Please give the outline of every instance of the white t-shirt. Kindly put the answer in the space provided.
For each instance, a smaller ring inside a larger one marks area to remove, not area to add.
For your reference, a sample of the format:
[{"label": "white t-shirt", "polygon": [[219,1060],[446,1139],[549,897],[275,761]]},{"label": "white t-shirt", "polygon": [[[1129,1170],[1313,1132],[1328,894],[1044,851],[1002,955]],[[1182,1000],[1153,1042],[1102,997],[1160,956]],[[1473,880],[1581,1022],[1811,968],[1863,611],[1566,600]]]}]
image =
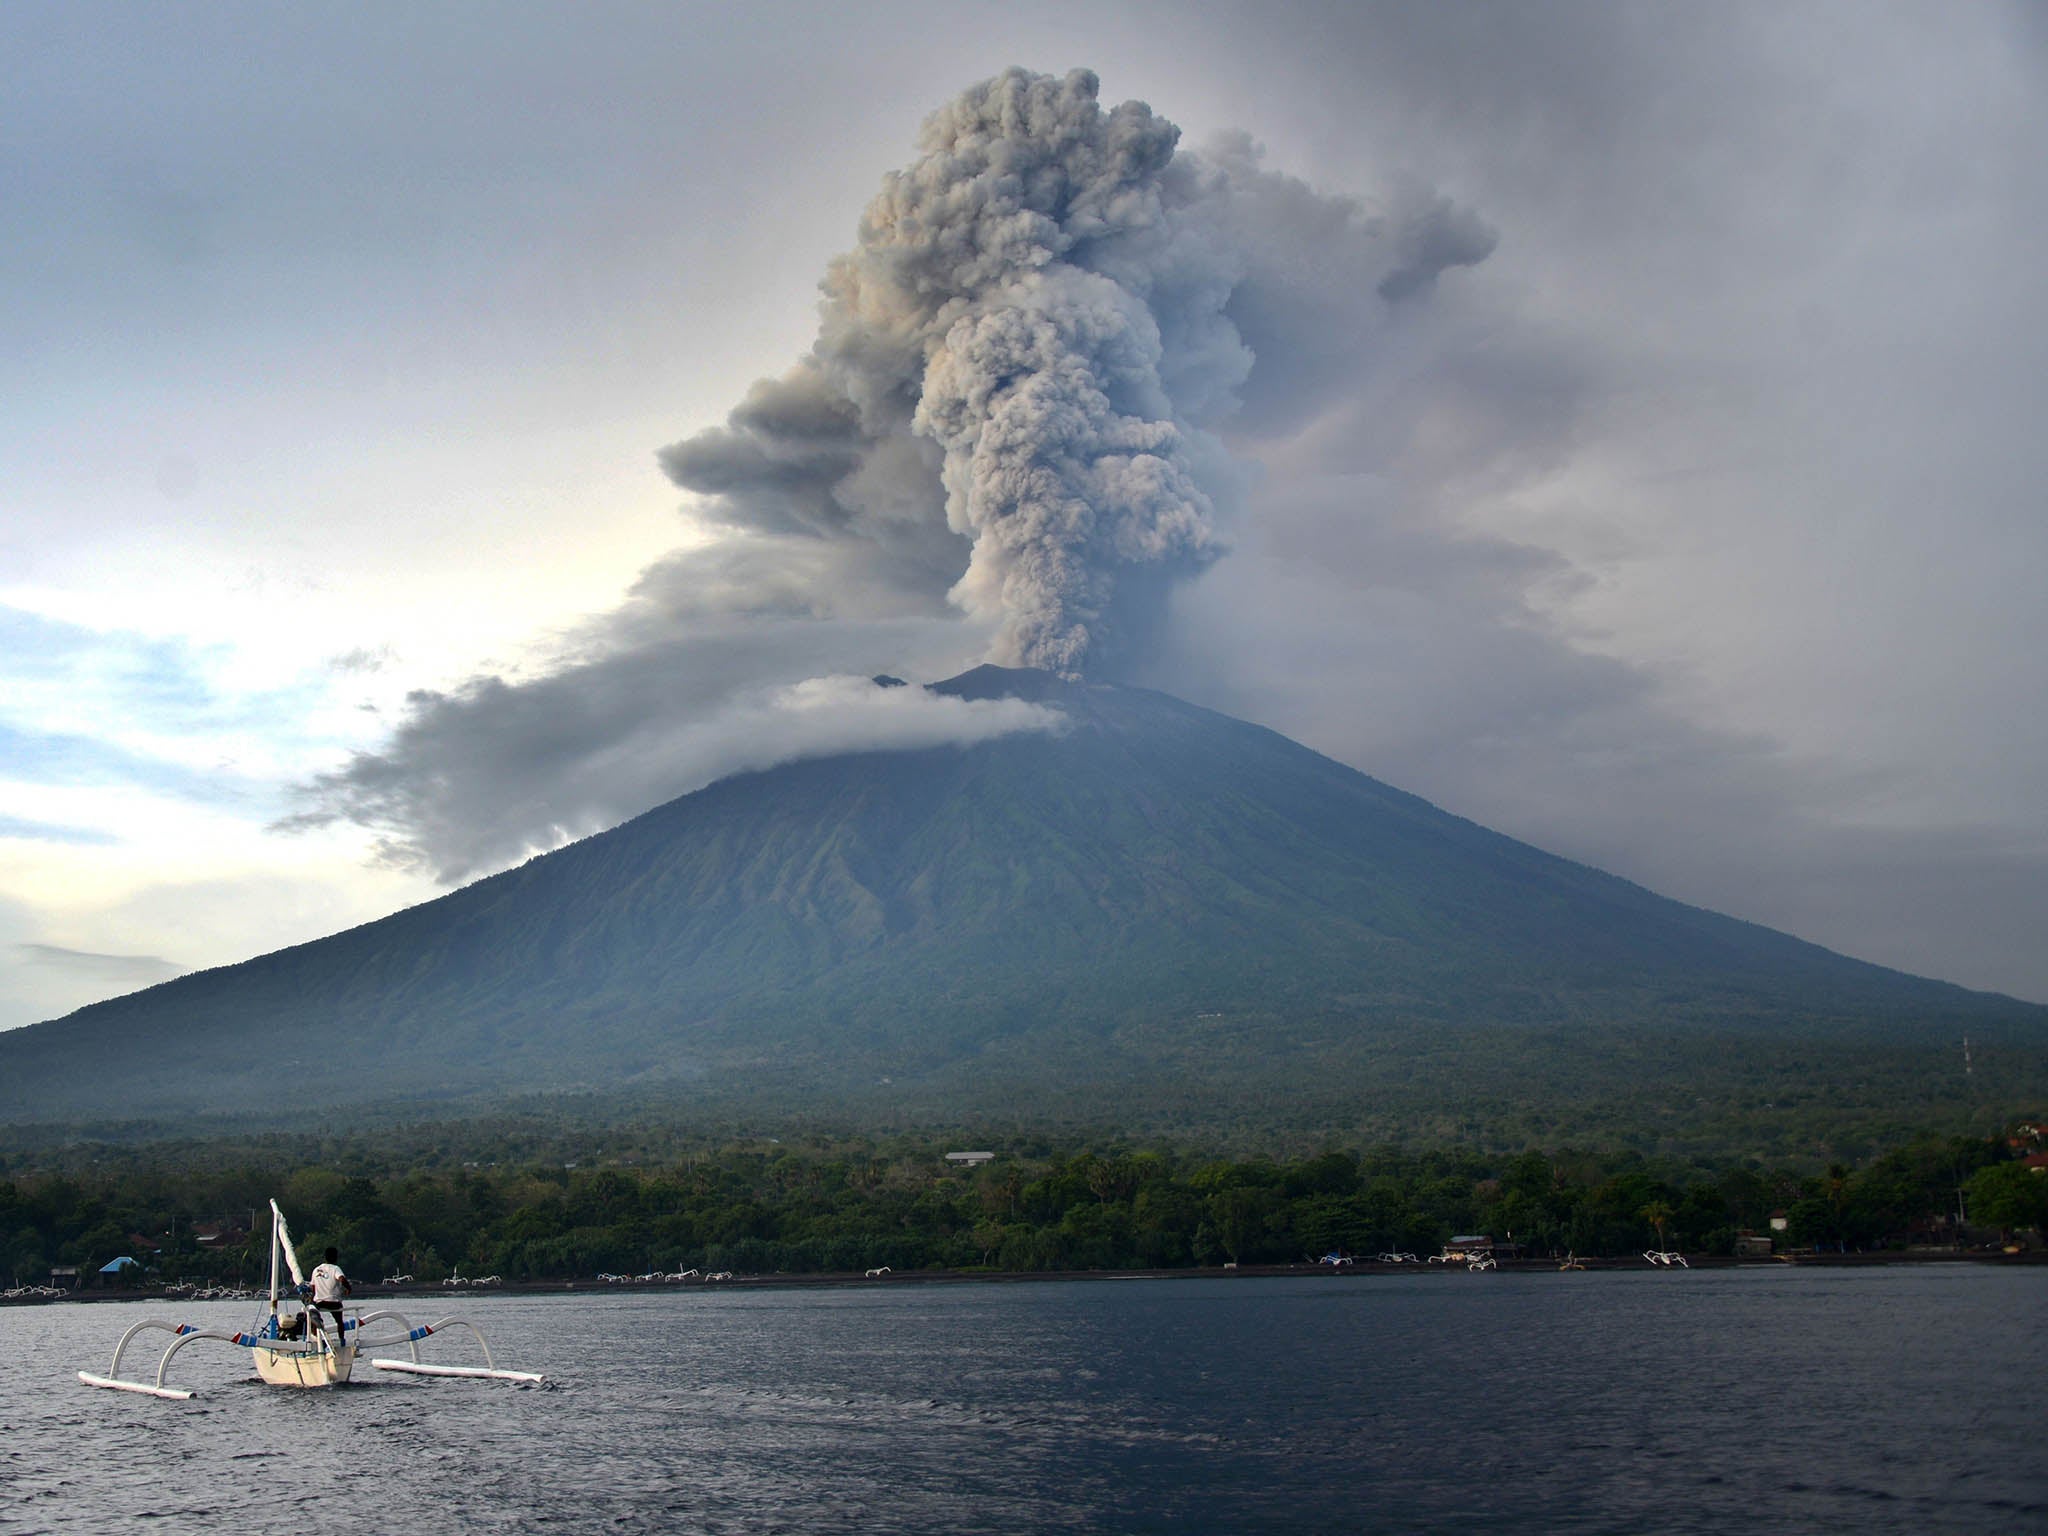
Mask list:
[{"label": "white t-shirt", "polygon": [[315,1303],[340,1302],[344,1299],[345,1275],[338,1265],[322,1262],[311,1274]]}]

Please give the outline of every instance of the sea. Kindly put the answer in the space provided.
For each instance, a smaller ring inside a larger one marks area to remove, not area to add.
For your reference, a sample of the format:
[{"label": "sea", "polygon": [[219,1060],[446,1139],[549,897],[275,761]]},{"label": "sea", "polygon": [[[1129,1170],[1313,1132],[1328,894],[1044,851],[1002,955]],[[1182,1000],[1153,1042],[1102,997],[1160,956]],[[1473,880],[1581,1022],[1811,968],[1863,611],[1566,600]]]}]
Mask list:
[{"label": "sea", "polygon": [[[546,1373],[544,1386],[386,1375],[361,1364],[357,1383],[325,1393],[261,1386],[240,1349],[196,1342],[174,1359],[172,1380],[201,1394],[181,1403],[86,1388],[76,1371],[105,1372],[121,1329],[146,1315],[233,1328],[253,1322],[260,1302],[59,1304],[0,1310],[0,1532],[885,1532],[1426,1532],[1507,1529],[1585,1533],[2048,1531],[2048,1268],[1958,1265],[1322,1275],[939,1284],[892,1276],[872,1284],[410,1298],[395,1304],[416,1322],[453,1312],[483,1328],[499,1364]],[[469,1339],[455,1329],[422,1343],[423,1359],[477,1364]],[[166,1336],[144,1334],[124,1374],[151,1374]]]}]

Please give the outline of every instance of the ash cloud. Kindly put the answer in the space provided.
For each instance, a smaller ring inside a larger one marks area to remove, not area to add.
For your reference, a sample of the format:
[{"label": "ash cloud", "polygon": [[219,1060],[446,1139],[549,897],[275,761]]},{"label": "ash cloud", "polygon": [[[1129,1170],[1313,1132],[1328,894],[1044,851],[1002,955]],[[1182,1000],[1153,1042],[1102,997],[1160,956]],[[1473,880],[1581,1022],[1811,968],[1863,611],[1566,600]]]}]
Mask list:
[{"label": "ash cloud", "polygon": [[[1286,343],[1312,331],[1350,349],[1367,339],[1386,303],[1421,298],[1443,270],[1484,260],[1494,236],[1475,215],[1422,188],[1404,187],[1380,214],[1264,171],[1249,140],[1225,141],[1213,155],[1181,151],[1178,129],[1140,102],[1103,109],[1092,72],[1053,77],[1013,69],[962,94],[927,121],[917,162],[888,178],[860,221],[858,242],[825,275],[818,341],[786,376],[757,384],[724,424],[663,449],[660,463],[676,484],[706,498],[705,515],[728,526],[769,535],[872,544],[898,563],[907,588],[936,593],[994,632],[987,659],[1078,675],[1120,670],[1145,653],[1166,590],[1222,555],[1218,502],[1230,489],[1226,457],[1208,434],[1293,363]],[[1267,336],[1280,354],[1260,367]]]},{"label": "ash cloud", "polygon": [[386,744],[305,785],[288,829],[346,820],[376,830],[385,859],[457,881],[622,820],[727,773],[817,753],[980,739],[994,729],[1048,728],[1054,721],[880,701],[875,688],[817,699],[778,691],[797,679],[884,672],[938,678],[982,659],[1079,675],[1134,674],[1157,646],[1175,588],[1223,556],[1247,474],[1224,444],[1226,430],[1298,428],[1322,413],[1321,386],[1354,375],[1398,313],[1426,307],[1441,272],[1485,259],[1494,243],[1485,224],[1428,188],[1403,182],[1378,204],[1326,194],[1264,168],[1260,148],[1240,134],[1190,152],[1175,126],[1138,101],[1103,108],[1092,72],[1053,77],[1012,69],[964,92],[927,121],[915,162],[888,176],[860,219],[855,245],[824,274],[817,340],[785,374],[755,383],[724,422],[659,450],[659,463],[713,539],[651,566],[619,609],[554,642],[531,674],[481,674],[454,688],[416,693]]},{"label": "ash cloud", "polygon": [[[1016,732],[1061,729],[1065,718],[1056,710],[1019,700],[966,701],[870,678],[841,675],[733,686],[731,674],[749,664],[763,673],[782,673],[788,662],[773,645],[732,637],[656,654],[666,660],[722,663],[714,687],[700,687],[693,708],[678,709],[663,668],[572,667],[543,680],[521,684],[494,677],[476,678],[456,692],[415,694],[406,720],[380,752],[359,754],[344,768],[305,787],[309,808],[280,825],[293,831],[345,819],[378,831],[382,860],[453,883],[561,845],[733,774],[818,755],[967,745]],[[626,732],[606,727],[623,706],[638,723]]]},{"label": "ash cloud", "polygon": [[0,897],[0,1030],[58,1017],[96,1001],[146,988],[183,974],[187,968],[155,955],[104,953],[46,942],[42,925],[34,912]]},{"label": "ash cloud", "polygon": [[[2044,313],[2025,256],[2048,208],[2040,159],[2019,148],[2042,137],[2040,57],[2011,47],[2006,17],[1965,33],[1901,13],[1879,28],[1841,30],[1848,8],[1622,27],[1598,4],[1502,14],[1316,3],[1295,17],[1328,45],[1295,79],[1305,100],[1354,99],[1357,143],[1406,147],[1402,164],[1463,193],[1512,232],[1511,253],[1472,282],[1380,283],[1388,321],[1369,354],[1348,353],[1286,315],[1237,317],[1263,361],[1286,335],[1287,390],[1272,407],[1249,390],[1225,440],[1264,475],[1230,559],[1177,593],[1151,684],[1264,723],[1492,827],[1692,901],[1887,964],[2048,1000],[2041,946],[2048,854],[2040,806],[2042,715],[2012,702],[2041,693],[2042,609],[2021,593],[2040,525],[2018,520],[2041,477],[2040,372],[2026,362]],[[1257,53],[1249,21],[1232,43]]]},{"label": "ash cloud", "polygon": [[15,945],[16,953],[24,964],[73,980],[82,979],[99,985],[129,989],[142,988],[183,974],[184,967],[156,956],[105,954],[42,943],[26,942]]}]

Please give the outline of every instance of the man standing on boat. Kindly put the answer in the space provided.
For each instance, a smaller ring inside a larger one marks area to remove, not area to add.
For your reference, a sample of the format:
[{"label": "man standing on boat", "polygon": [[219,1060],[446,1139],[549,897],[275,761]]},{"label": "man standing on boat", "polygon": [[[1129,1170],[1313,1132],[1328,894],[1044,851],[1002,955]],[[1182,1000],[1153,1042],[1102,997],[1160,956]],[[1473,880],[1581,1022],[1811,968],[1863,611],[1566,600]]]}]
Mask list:
[{"label": "man standing on boat", "polygon": [[326,1248],[324,1262],[315,1268],[311,1276],[314,1306],[320,1312],[331,1316],[334,1336],[334,1347],[339,1349],[345,1341],[343,1309],[344,1298],[353,1293],[352,1284],[338,1264],[338,1250],[331,1246]]}]

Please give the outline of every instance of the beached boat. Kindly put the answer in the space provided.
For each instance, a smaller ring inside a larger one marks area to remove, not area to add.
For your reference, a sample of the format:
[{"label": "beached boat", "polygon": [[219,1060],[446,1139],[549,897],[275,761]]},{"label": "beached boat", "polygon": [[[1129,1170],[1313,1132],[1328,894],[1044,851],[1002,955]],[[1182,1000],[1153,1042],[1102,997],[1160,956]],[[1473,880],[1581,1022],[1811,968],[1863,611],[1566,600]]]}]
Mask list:
[{"label": "beached boat", "polygon": [[[371,1358],[376,1369],[434,1376],[466,1376],[537,1384],[544,1379],[540,1374],[498,1369],[482,1332],[465,1319],[451,1317],[415,1327],[403,1316],[387,1309],[341,1318],[338,1324],[310,1304],[309,1291],[283,1214],[274,1199],[268,1316],[250,1330],[227,1332],[154,1319],[142,1319],[122,1333],[106,1376],[80,1371],[78,1379],[90,1386],[180,1400],[196,1395],[194,1390],[169,1386],[166,1379],[172,1359],[190,1344],[206,1339],[249,1349],[257,1377],[269,1384],[303,1388],[333,1388],[347,1383],[362,1350],[405,1346],[409,1359]],[[418,1341],[449,1328],[464,1328],[476,1339],[486,1361],[483,1367],[440,1366],[419,1361]],[[151,1330],[173,1334],[150,1382],[121,1376],[122,1358],[136,1337]],[[365,1339],[362,1332],[377,1323],[394,1330],[388,1337]],[[282,1284],[286,1270],[292,1283],[288,1290]]]}]

